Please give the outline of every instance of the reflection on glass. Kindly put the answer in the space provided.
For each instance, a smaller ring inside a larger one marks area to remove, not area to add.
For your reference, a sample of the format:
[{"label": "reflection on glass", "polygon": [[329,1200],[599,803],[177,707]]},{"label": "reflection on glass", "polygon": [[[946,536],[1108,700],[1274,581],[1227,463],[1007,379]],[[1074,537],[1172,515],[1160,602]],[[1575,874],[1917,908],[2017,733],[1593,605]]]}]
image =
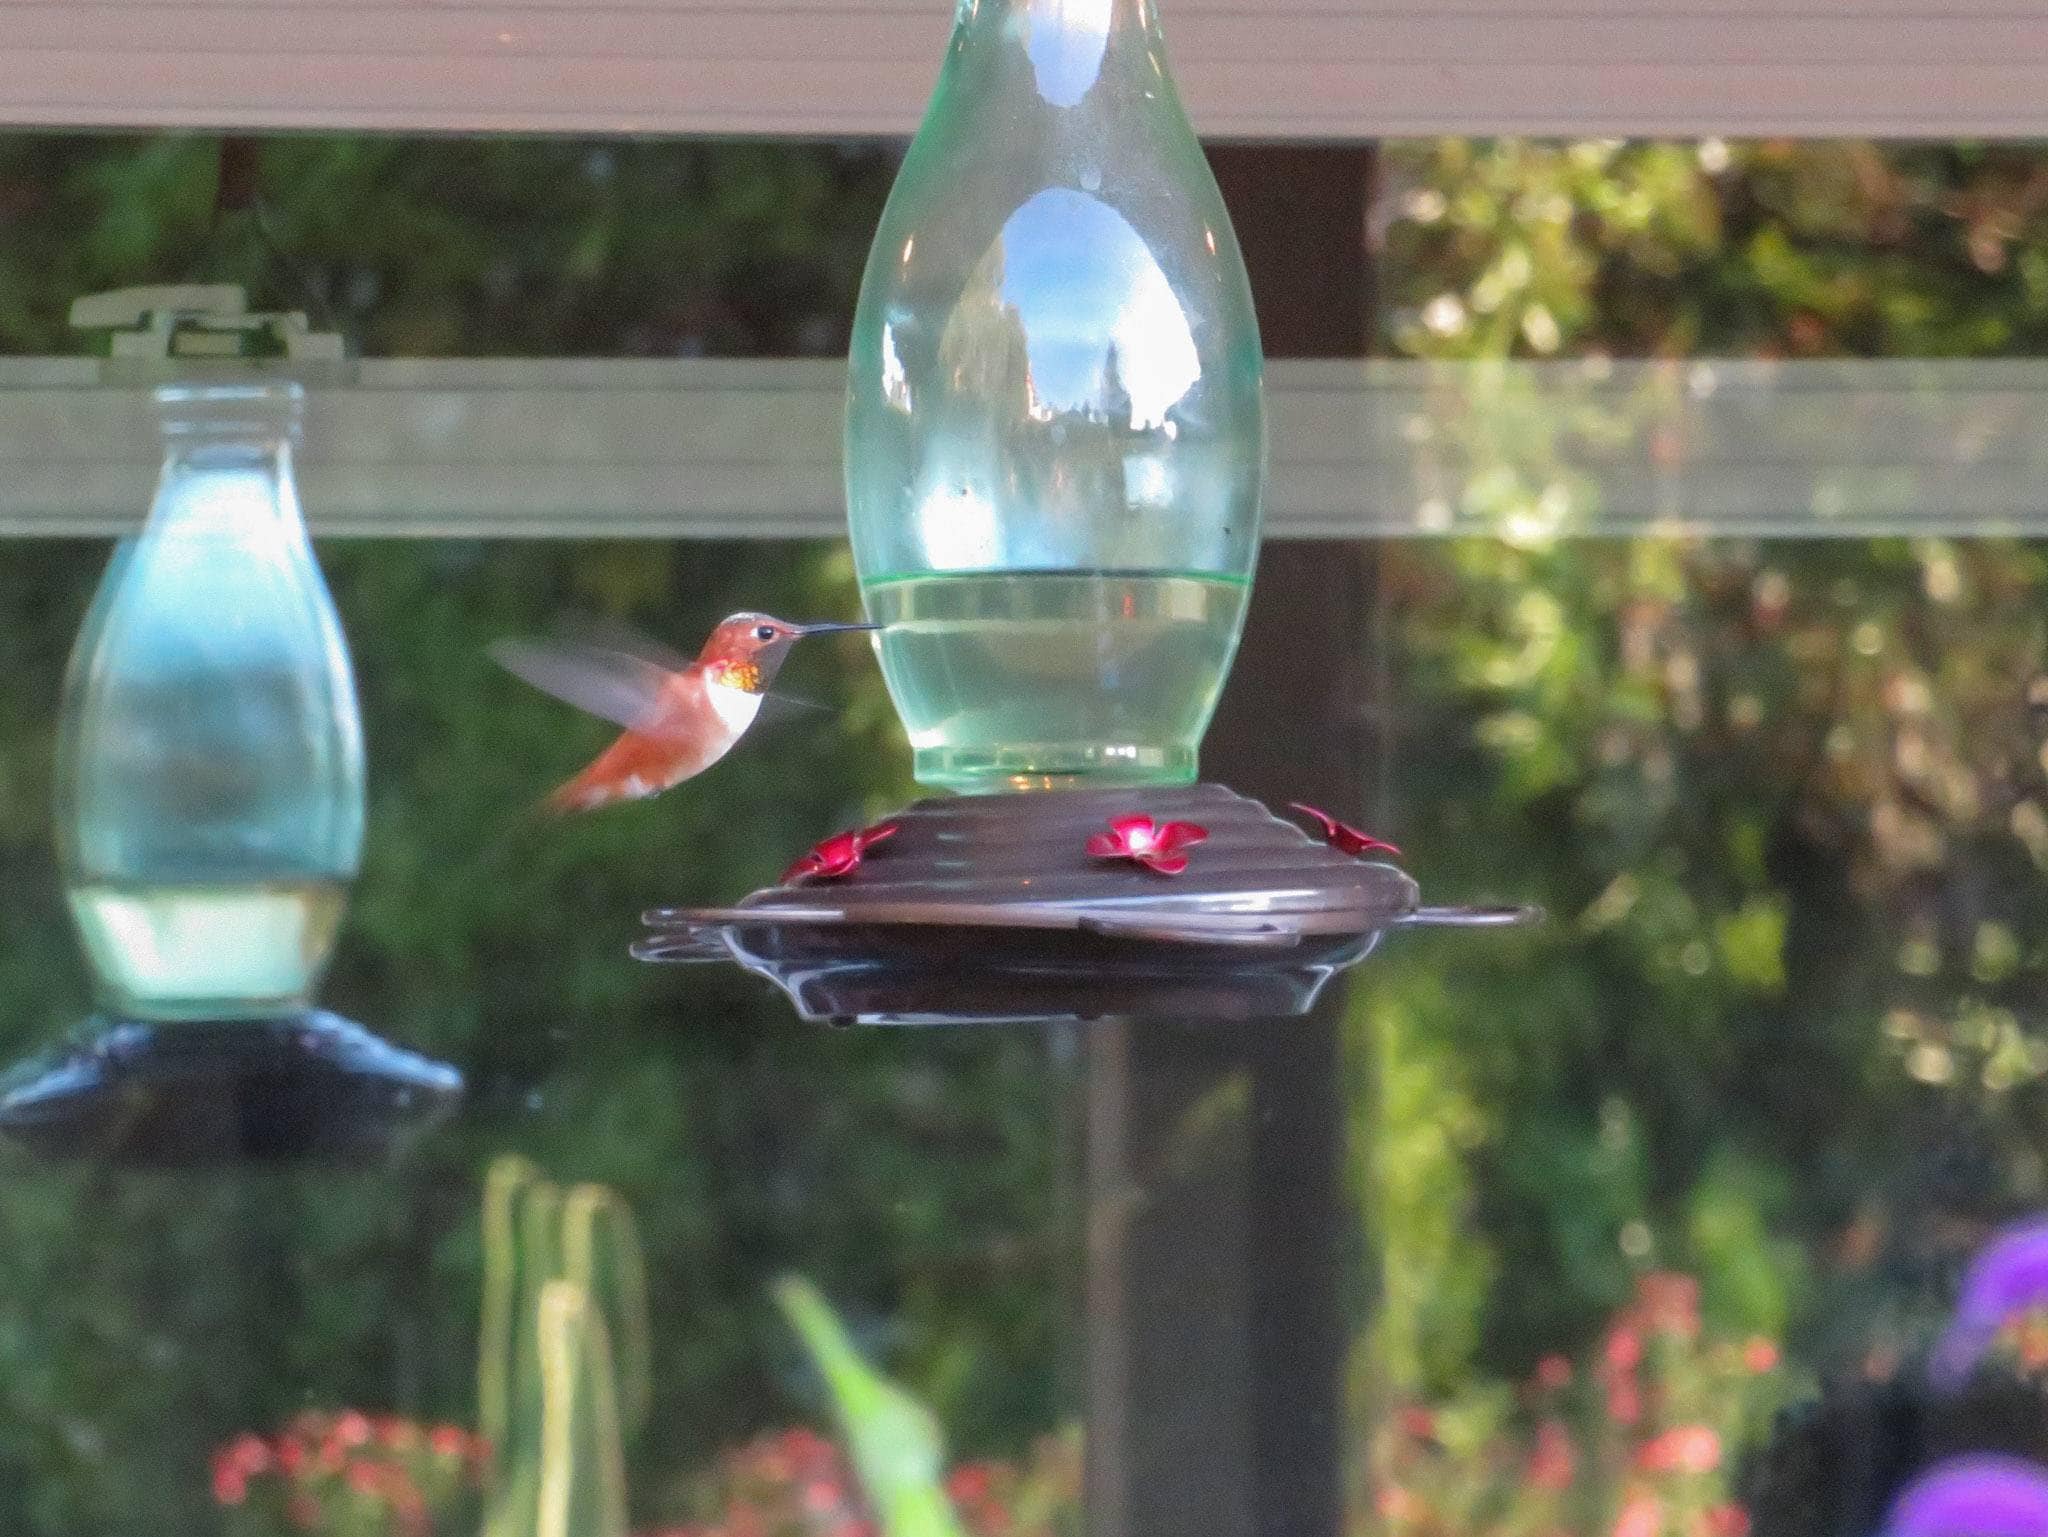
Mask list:
[{"label": "reflection on glass", "polygon": [[1257,540],[1264,445],[1261,353],[1245,275],[1217,189],[1167,76],[1157,14],[1133,0],[984,0],[963,8],[948,65],[881,224],[856,319],[848,420],[848,485],[855,554],[892,694],[911,736],[920,781],[980,791],[1088,781],[1185,782],[1236,647]]},{"label": "reflection on glass", "polygon": [[142,533],[122,546],[95,599],[68,674],[60,740],[57,830],[72,911],[109,1002],[131,1017],[163,1019],[275,1013],[306,1003],[333,944],[363,838],[363,749],[354,687],[341,630],[316,562],[295,494],[291,454],[302,397],[297,386],[166,387],[157,392],[167,450],[155,498]]},{"label": "reflection on glass", "polygon": [[1041,98],[1056,107],[1069,108],[1078,105],[1100,77],[1111,33],[1116,0],[1049,0],[1042,4],[1016,6],[1014,23],[1021,35],[1032,69],[1034,83]]}]

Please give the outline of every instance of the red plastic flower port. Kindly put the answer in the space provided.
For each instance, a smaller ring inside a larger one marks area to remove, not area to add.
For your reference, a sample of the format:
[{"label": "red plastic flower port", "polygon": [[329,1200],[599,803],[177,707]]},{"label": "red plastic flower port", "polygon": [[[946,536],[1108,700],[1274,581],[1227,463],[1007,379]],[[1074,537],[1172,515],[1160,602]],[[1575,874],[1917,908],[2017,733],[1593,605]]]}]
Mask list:
[{"label": "red plastic flower port", "polygon": [[1092,836],[1085,847],[1091,857],[1128,859],[1162,875],[1179,875],[1189,866],[1189,856],[1183,851],[1208,839],[1207,829],[1185,821],[1156,824],[1150,816],[1136,815],[1111,819],[1110,831]]},{"label": "red plastic flower port", "polygon": [[1317,808],[1301,803],[1291,803],[1289,808],[1319,823],[1324,841],[1344,854],[1359,858],[1378,851],[1399,858],[1401,851],[1395,846],[1339,821]]},{"label": "red plastic flower port", "polygon": [[891,837],[898,831],[898,823],[886,823],[867,829],[840,833],[824,840],[790,866],[781,879],[783,884],[812,879],[836,879],[848,875],[858,867],[869,849]]}]

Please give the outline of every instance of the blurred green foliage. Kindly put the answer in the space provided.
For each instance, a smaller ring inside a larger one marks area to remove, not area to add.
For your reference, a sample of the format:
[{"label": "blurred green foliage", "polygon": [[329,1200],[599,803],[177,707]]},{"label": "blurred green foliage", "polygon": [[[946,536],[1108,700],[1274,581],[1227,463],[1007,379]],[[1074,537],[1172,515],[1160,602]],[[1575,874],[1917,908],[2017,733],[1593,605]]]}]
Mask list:
[{"label": "blurred green foliage", "polygon": [[[1698,1274],[1709,1319],[1725,1331],[1786,1331],[1817,1367],[1889,1372],[1923,1340],[1954,1262],[1997,1216],[2041,1204],[2048,1151],[2042,1135],[2048,828],[2041,706],[2048,693],[2048,571],[2039,545],[2005,540],[1558,540],[1541,443],[1479,443],[1467,507],[1496,516],[1504,537],[1389,547],[1389,802],[1377,819],[1409,850],[1427,890],[1544,902],[1549,928],[1504,944],[1396,952],[1361,982],[1353,1051],[1378,1063],[1383,1115],[1358,1129],[1376,1151],[1360,1187],[1388,1241],[1389,1303],[1359,1355],[1359,1397],[1448,1390],[1472,1373],[1519,1378],[1546,1351],[1575,1348],[1650,1269]],[[1414,356],[1977,356],[2036,354],[2048,340],[2048,159],[2035,147],[1453,142],[1387,152],[1387,342]]]},{"label": "blurred green foliage", "polygon": [[[280,136],[228,147],[215,136],[158,135],[139,139],[8,135],[0,152],[0,352],[51,353],[79,350],[64,324],[71,296],[146,281],[244,282],[255,308],[305,308],[319,326],[341,329],[366,357],[824,355],[844,352],[854,293],[896,157],[877,145],[816,148],[750,143]],[[248,176],[230,173],[222,207],[222,162],[246,154]]]}]

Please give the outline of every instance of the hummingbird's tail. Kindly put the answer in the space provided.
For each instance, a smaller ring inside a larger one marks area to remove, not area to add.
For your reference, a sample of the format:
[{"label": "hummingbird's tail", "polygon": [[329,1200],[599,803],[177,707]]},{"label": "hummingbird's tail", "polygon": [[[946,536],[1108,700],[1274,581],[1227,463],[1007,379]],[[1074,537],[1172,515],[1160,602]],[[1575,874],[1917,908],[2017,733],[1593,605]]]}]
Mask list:
[{"label": "hummingbird's tail", "polygon": [[648,793],[636,777],[621,783],[617,775],[611,772],[605,758],[600,759],[556,788],[535,806],[530,814],[560,816],[591,811]]},{"label": "hummingbird's tail", "polygon": [[512,818],[492,837],[479,847],[468,862],[467,874],[472,879],[495,875],[504,870],[511,856],[525,848],[544,826],[558,818],[560,812],[550,797],[530,804]]},{"label": "hummingbird's tail", "polygon": [[524,846],[530,838],[567,816],[593,811],[633,797],[639,783],[633,780],[622,786],[602,758],[527,806],[476,852],[470,864],[471,875],[490,873],[502,868],[507,857]]}]

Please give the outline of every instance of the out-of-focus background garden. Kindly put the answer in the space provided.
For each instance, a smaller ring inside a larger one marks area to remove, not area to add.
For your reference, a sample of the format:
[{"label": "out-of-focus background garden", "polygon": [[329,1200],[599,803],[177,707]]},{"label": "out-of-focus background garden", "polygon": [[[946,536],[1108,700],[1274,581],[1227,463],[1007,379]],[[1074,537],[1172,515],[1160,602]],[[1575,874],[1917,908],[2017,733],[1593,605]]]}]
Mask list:
[{"label": "out-of-focus background garden", "polygon": [[[1393,722],[1376,822],[1432,892],[1510,891],[1553,914],[1541,933],[1473,948],[1393,946],[1350,983],[1351,1185],[1384,1282],[1351,1364],[1358,1531],[1469,1536],[1735,1537],[1772,1412],[1830,1380],[1887,1381],[1940,1329],[1955,1260],[2044,1196],[2048,887],[2048,568],[2036,543],[1888,541],[1462,539],[1389,543],[1380,559]],[[635,1528],[852,1537],[874,1520],[767,1282],[794,1269],[834,1299],[864,1351],[932,1408],[946,1435],[956,1516],[975,1534],[1073,1528],[1073,1218],[1061,1200],[1075,1076],[1059,1032],[814,1032],[747,978],[628,965],[635,914],[656,902],[729,898],[772,877],[796,848],[908,797],[907,757],[876,672],[854,653],[797,657],[788,682],[839,714],[781,722],[697,785],[488,854],[535,794],[582,761],[605,733],[493,671],[483,647],[572,611],[616,616],[682,644],[740,605],[813,618],[855,612],[844,550],[823,545],[368,542],[322,547],[364,692],[372,771],[371,844],[324,1002],[466,1071],[468,1110],[388,1171],[152,1178],[4,1163],[0,1237],[0,1527],[23,1534],[292,1530],[280,1450],[337,1476],[387,1444],[413,1488],[476,1427],[483,1170],[503,1151],[615,1192],[636,1218],[649,1289],[651,1398],[627,1457]],[[0,351],[62,353],[72,296],[142,281],[241,280],[257,305],[303,307],[375,356],[837,355],[893,159],[882,148],[277,138],[230,156],[261,195],[217,216],[218,140],[14,137],[0,143]],[[1375,227],[1384,350],[1421,357],[1992,357],[2048,351],[2048,153],[2024,147],[1446,142],[1384,149]],[[108,551],[97,544],[10,542],[0,570],[0,1051],[13,1058],[68,1029],[90,1005],[49,850],[49,781],[58,675]],[[407,1531],[396,1475],[367,1474],[317,1508],[330,1530]],[[1513,475],[1471,488],[1485,512],[1542,507],[1553,486]]]}]

